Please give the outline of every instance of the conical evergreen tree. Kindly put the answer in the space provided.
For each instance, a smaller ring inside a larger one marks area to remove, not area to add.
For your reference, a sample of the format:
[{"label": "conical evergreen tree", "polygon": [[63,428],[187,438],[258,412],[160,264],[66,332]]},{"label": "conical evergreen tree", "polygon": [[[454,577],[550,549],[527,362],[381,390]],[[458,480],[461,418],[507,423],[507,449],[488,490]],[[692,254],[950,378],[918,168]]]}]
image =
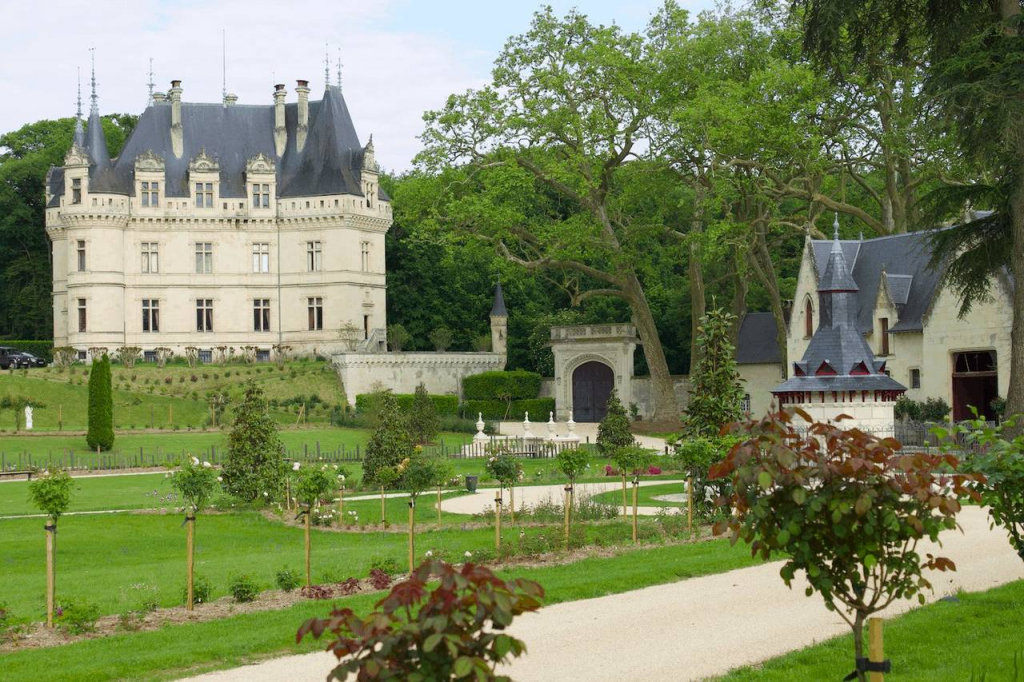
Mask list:
[{"label": "conical evergreen tree", "polygon": [[109,358],[105,353],[102,358],[93,362],[90,374],[88,388],[88,418],[87,443],[90,450],[110,450],[114,441],[112,405],[111,371]]},{"label": "conical evergreen tree", "polygon": [[704,350],[690,379],[690,398],[684,415],[685,435],[715,438],[725,424],[739,420],[742,416],[742,402],[744,394],[735,359],[735,350],[730,337],[730,331],[734,316],[716,307],[702,316],[697,345]]},{"label": "conical evergreen tree", "polygon": [[409,425],[409,430],[415,442],[419,444],[425,444],[431,442],[438,433],[438,420],[436,407],[431,399],[424,384],[420,383],[416,388],[411,410]]},{"label": "conical evergreen tree", "polygon": [[626,411],[614,388],[608,398],[606,415],[599,424],[597,438],[597,449],[603,456],[610,456],[620,448],[631,446],[634,442],[634,437],[631,431],[629,419]]},{"label": "conical evergreen tree", "polygon": [[396,397],[389,392],[383,392],[379,402],[379,424],[366,445],[366,452],[363,462],[363,480],[366,484],[386,487],[394,482],[379,475],[381,470],[394,468],[410,455],[413,445],[406,418],[401,414]]},{"label": "conical evergreen tree", "polygon": [[242,403],[235,410],[234,424],[228,438],[228,452],[222,471],[223,487],[230,494],[245,501],[272,500],[282,491],[286,470],[283,458],[284,446],[278,435],[276,423],[268,416],[263,390],[252,382],[248,382]]}]

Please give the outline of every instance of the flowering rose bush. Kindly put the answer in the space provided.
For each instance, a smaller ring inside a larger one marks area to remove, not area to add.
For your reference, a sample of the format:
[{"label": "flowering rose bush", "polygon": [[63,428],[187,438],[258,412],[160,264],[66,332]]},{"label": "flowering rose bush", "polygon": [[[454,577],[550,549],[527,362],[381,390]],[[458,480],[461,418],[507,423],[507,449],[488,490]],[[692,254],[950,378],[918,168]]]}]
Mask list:
[{"label": "flowering rose bush", "polygon": [[216,487],[218,477],[210,462],[201,462],[197,457],[190,457],[183,465],[176,470],[166,474],[172,487],[179,493],[193,514],[205,508]]}]

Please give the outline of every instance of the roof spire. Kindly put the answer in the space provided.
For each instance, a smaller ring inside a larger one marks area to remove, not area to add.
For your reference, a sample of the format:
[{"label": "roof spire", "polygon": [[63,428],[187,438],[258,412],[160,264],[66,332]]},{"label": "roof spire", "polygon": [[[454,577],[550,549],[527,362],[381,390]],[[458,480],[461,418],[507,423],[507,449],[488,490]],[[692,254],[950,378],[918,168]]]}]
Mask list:
[{"label": "roof spire", "polygon": [[85,138],[82,120],[81,76],[80,67],[77,68],[78,80],[77,90],[76,111],[76,116],[74,132],[74,143],[83,148],[85,144]]},{"label": "roof spire", "polygon": [[501,283],[499,278],[496,284],[492,309],[490,313],[490,317],[508,317],[508,314],[503,295]]},{"label": "roof spire", "polygon": [[96,87],[97,84],[95,74],[95,48],[90,46],[91,64],[91,105],[90,114],[98,114],[98,99]]},{"label": "roof spire", "polygon": [[148,89],[148,95],[147,106],[153,105],[154,101],[153,96],[155,83],[154,82],[153,62],[153,58],[149,57],[149,69],[148,73],[149,79],[147,83]]},{"label": "roof spire", "polygon": [[325,50],[324,69],[325,81],[324,80],[325,87],[325,91],[330,85],[330,71],[329,48],[329,43],[325,42]]},{"label": "roof spire", "polygon": [[834,232],[833,238],[836,243],[839,239],[839,224],[838,213],[836,210],[835,215],[833,226]]},{"label": "roof spire", "polygon": [[222,106],[227,107],[227,102],[226,73],[226,30],[222,27]]},{"label": "roof spire", "polygon": [[336,87],[340,90],[342,86],[342,72],[341,51],[340,46],[337,50],[338,57],[337,60],[337,74]]}]

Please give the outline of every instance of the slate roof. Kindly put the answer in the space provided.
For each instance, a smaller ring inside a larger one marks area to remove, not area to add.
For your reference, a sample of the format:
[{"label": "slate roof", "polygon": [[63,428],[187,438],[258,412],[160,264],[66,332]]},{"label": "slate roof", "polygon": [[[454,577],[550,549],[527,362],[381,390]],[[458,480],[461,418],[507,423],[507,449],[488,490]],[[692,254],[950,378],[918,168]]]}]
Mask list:
[{"label": "slate roof", "polygon": [[[150,150],[161,156],[166,164],[165,195],[171,197],[189,197],[188,167],[191,160],[203,149],[218,161],[220,168],[220,196],[226,198],[246,197],[245,168],[248,160],[261,152],[275,162],[279,197],[348,194],[362,196],[360,177],[363,160],[363,150],[340,88],[328,86],[322,100],[309,101],[309,126],[306,142],[301,152],[296,148],[298,106],[295,102],[284,104],[288,143],[282,156],[277,156],[274,140],[274,105],[231,105],[182,102],[183,153],[180,158],[174,156],[170,133],[172,104],[166,101],[148,106],[118,157],[110,161],[97,114],[91,114],[86,134],[86,148],[95,165],[90,167],[90,186],[106,193],[133,194],[135,158]],[[64,187],[51,183],[51,191],[62,195]],[[381,200],[389,200],[383,190],[378,188]]]},{"label": "slate roof", "polygon": [[738,364],[760,364],[779,363],[781,359],[777,338],[777,327],[773,313],[768,312],[754,312],[745,314],[741,323],[737,341],[736,360]]},{"label": "slate roof", "polygon": [[859,329],[858,288],[850,274],[847,262],[847,250],[838,238],[828,242],[829,250],[822,277],[818,287],[819,299],[819,325],[800,361],[793,363],[793,376],[773,389],[773,393],[824,391],[845,391],[882,390],[904,392],[905,387],[884,374],[885,362],[877,360]]},{"label": "slate roof", "polygon": [[[887,285],[897,307],[900,320],[889,328],[892,333],[923,330],[923,318],[939,288],[942,277],[941,269],[930,269],[931,250],[928,238],[930,233],[926,231],[896,235],[866,240],[840,240],[840,246],[851,276],[858,289],[856,327],[862,334],[872,332],[874,310],[881,284],[883,271],[887,276]],[[817,274],[826,272],[832,240],[812,240],[811,244]]]},{"label": "slate roof", "polygon": [[493,317],[508,317],[508,313],[506,307],[503,296],[503,291],[500,282],[498,282],[494,294],[494,300],[490,314]]}]

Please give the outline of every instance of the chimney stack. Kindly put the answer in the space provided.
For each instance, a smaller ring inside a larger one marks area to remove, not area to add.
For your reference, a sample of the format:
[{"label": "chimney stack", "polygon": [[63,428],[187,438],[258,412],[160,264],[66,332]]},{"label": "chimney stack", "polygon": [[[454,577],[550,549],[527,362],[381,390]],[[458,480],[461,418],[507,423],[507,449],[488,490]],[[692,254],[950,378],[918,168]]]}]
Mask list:
[{"label": "chimney stack", "polygon": [[287,135],[285,121],[285,108],[286,90],[284,84],[276,84],[274,93],[275,125],[274,129],[275,147],[278,158],[283,156],[286,148],[287,140]]},{"label": "chimney stack", "polygon": [[297,150],[302,152],[308,131],[308,123],[309,109],[308,100],[310,91],[307,80],[297,80],[297,85],[296,89],[298,100]]},{"label": "chimney stack", "polygon": [[181,101],[182,89],[180,80],[172,80],[169,95],[172,107],[171,116],[171,136],[173,152],[176,158],[181,158],[183,151],[183,137],[182,118]]}]

